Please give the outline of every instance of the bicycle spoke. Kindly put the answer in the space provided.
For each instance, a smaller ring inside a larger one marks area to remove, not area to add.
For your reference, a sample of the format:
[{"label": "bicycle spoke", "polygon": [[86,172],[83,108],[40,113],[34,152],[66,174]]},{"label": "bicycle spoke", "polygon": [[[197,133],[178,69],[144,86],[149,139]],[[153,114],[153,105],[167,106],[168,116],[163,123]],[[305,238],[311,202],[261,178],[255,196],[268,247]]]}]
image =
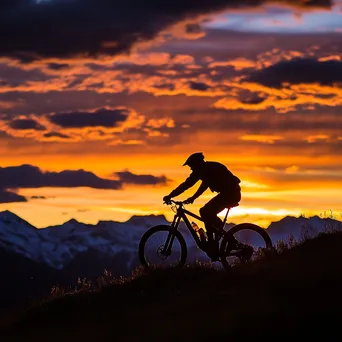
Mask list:
[{"label": "bicycle spoke", "polygon": [[181,247],[179,242],[177,238],[173,239],[172,245],[166,246],[166,242],[168,241],[169,233],[168,231],[160,231],[155,233],[146,241],[145,248],[145,258],[148,264],[162,267],[166,267],[173,266],[180,262],[181,256]]},{"label": "bicycle spoke", "polygon": [[226,268],[240,263],[244,263],[255,260],[261,257],[265,249],[272,247],[272,243],[267,233],[261,228],[252,224],[242,224],[234,230],[236,231],[228,232],[226,237],[222,243],[221,254],[221,262]]}]

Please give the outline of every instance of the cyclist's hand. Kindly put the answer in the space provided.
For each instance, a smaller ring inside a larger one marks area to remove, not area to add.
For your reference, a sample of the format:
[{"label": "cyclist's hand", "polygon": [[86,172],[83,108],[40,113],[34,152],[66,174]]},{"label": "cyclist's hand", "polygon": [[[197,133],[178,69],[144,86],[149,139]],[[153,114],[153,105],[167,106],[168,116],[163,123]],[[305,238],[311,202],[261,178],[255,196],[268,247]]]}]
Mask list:
[{"label": "cyclist's hand", "polygon": [[190,197],[184,201],[184,204],[192,204],[194,202],[195,198],[194,197]]},{"label": "cyclist's hand", "polygon": [[169,205],[171,204],[171,198],[168,194],[167,196],[164,196],[163,199],[164,202]]}]

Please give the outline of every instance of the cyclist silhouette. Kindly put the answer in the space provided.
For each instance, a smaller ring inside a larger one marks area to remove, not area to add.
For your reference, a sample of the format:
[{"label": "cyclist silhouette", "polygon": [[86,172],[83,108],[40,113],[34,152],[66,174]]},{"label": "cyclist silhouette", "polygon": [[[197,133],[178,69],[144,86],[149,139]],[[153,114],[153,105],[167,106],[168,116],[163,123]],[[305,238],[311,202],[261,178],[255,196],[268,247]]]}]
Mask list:
[{"label": "cyclist silhouette", "polygon": [[199,152],[191,154],[183,165],[189,166],[192,171],[189,177],[169,194],[163,198],[164,202],[170,203],[171,198],[178,196],[201,180],[202,182],[200,186],[193,196],[189,197],[184,203],[191,204],[209,188],[213,192],[218,192],[218,194],[208,202],[199,210],[200,215],[204,222],[208,237],[208,254],[213,260],[217,260],[218,242],[213,237],[213,232],[214,228],[223,229],[223,221],[216,215],[220,212],[231,205],[237,205],[241,198],[241,189],[239,185],[240,179],[231,173],[226,166],[218,162],[210,161],[205,161],[203,153]]}]

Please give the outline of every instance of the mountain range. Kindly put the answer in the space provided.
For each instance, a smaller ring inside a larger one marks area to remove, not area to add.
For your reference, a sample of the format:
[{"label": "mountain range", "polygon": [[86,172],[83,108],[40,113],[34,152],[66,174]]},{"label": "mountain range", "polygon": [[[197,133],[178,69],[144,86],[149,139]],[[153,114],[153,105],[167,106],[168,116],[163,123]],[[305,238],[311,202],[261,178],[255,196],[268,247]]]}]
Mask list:
[{"label": "mountain range", "polygon": [[[150,227],[161,224],[170,224],[163,215],[133,216],[126,222],[106,221],[99,221],[96,225],[83,223],[73,219],[59,225],[38,229],[12,212],[3,210],[0,214],[0,248],[7,252],[14,253],[41,264],[45,264],[49,267],[60,270],[70,264],[75,257],[90,251],[93,251],[103,256],[114,257],[120,254],[126,255],[125,259],[121,261],[126,269],[131,270],[136,257],[138,245],[142,235]],[[335,228],[342,227],[342,222],[331,218],[322,218],[315,216],[309,218],[303,217],[286,216],[280,220],[272,223],[266,228],[274,243],[280,239],[286,240],[291,233],[298,241],[305,236],[312,236],[320,232]],[[183,223],[180,229],[186,240],[190,252],[195,245],[193,240]],[[231,227],[235,223],[228,223],[227,228]]]},{"label": "mountain range", "polygon": [[[170,224],[163,215],[133,216],[126,222],[100,221],[95,225],[83,223],[73,219],[59,225],[38,229],[15,214],[9,211],[2,211],[0,215],[0,300],[4,303],[10,304],[17,303],[42,295],[47,294],[51,287],[57,284],[68,286],[74,284],[78,278],[86,278],[93,279],[103,274],[104,269],[109,271],[116,276],[128,276],[139,263],[137,252],[139,241],[146,230],[153,226],[161,224]],[[274,243],[280,239],[286,240],[291,234],[297,240],[325,231],[333,229],[342,229],[342,222],[331,218],[322,218],[315,216],[309,218],[301,217],[286,216],[280,220],[272,223],[266,229]],[[188,261],[201,260],[208,260],[202,251],[196,246],[192,237],[185,226],[181,224],[180,230],[186,240],[188,248]],[[229,223],[228,228],[235,224]]]}]

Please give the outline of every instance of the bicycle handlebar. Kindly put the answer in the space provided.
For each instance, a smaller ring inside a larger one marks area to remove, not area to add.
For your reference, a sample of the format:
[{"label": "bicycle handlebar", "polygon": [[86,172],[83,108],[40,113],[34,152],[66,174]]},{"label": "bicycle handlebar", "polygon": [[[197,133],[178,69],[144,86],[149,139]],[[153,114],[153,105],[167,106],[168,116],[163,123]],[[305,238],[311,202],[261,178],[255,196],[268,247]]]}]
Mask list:
[{"label": "bicycle handlebar", "polygon": [[164,204],[171,205],[173,202],[173,204],[180,205],[180,206],[186,204],[185,201],[175,201],[171,199],[169,203],[165,202],[164,203]]}]

